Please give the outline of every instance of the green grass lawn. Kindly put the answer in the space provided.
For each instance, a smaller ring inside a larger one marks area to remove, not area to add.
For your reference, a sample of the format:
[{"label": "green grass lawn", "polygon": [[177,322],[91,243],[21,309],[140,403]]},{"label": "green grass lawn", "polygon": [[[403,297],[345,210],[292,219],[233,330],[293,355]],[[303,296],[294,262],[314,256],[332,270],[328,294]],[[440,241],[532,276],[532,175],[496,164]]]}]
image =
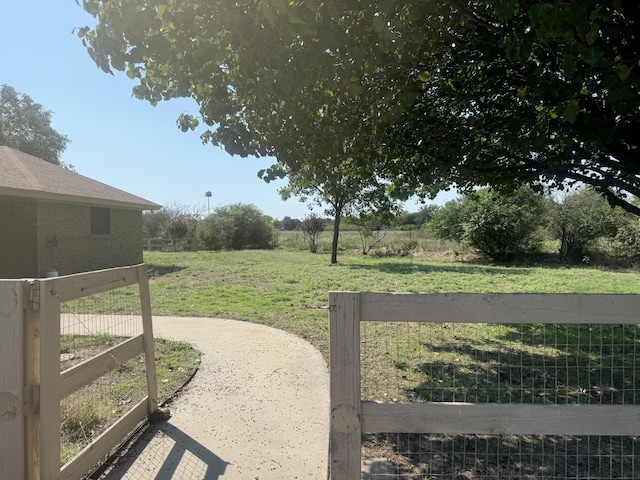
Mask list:
[{"label": "green grass lawn", "polygon": [[341,252],[338,265],[330,265],[329,256],[296,250],[274,249],[219,252],[146,252],[144,259],[149,268],[153,315],[164,315],[219,317],[266,324],[295,333],[307,339],[326,355],[328,350],[328,291],[429,292],[497,292],[556,293],[640,293],[640,275],[637,271],[588,266],[566,267],[555,265],[509,266],[418,257],[379,257]]},{"label": "green grass lawn", "polygon": [[[301,250],[282,248],[271,250],[216,252],[145,252],[149,275],[153,315],[220,317],[264,324],[301,335],[318,348],[328,360],[328,291],[551,293],[640,293],[640,274],[637,270],[590,266],[566,267],[555,264],[498,265],[476,261],[461,262],[442,256],[362,256],[354,247],[340,253],[338,265],[330,265],[327,252],[314,255]],[[362,327],[362,393],[364,399],[381,400],[546,403],[639,403],[640,387],[636,388],[636,347],[640,342],[637,326],[466,324],[410,324],[365,322]],[[632,478],[636,472],[626,464],[637,462],[640,439],[607,437],[430,435],[420,434],[388,437],[383,434],[365,436],[365,456],[393,458],[397,469],[411,478],[483,480],[489,478]],[[99,304],[84,305],[93,312],[102,310]],[[605,454],[607,462],[591,462]]]}]

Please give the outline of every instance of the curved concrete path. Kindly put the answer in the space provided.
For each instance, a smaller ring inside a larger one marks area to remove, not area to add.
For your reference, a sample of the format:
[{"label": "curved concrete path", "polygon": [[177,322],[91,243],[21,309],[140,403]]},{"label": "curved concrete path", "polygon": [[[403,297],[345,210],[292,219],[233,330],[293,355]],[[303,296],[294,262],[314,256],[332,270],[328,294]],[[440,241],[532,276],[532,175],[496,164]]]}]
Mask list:
[{"label": "curved concrete path", "polygon": [[327,479],[329,421],[329,378],[327,366],[321,354],[307,342],[289,333],[265,326],[244,322],[207,318],[173,317],[153,317],[154,337],[188,341],[203,353],[200,369],[182,394],[170,404],[171,416],[168,421],[153,424],[137,442],[100,478],[107,480],[125,479],[262,480]]}]

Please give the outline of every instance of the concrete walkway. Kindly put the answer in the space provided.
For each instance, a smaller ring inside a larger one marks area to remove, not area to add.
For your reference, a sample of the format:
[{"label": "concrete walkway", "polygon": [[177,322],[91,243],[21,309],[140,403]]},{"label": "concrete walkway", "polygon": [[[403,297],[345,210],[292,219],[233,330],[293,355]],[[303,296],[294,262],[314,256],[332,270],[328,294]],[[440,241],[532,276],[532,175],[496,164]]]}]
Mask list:
[{"label": "concrete walkway", "polygon": [[307,342],[291,334],[265,326],[244,322],[208,318],[154,317],[154,336],[189,342],[203,353],[201,367],[184,392],[170,405],[171,415],[169,421],[153,424],[137,442],[100,478],[106,480],[127,479],[260,480],[327,479],[329,420],[329,378],[327,366],[321,354]]}]

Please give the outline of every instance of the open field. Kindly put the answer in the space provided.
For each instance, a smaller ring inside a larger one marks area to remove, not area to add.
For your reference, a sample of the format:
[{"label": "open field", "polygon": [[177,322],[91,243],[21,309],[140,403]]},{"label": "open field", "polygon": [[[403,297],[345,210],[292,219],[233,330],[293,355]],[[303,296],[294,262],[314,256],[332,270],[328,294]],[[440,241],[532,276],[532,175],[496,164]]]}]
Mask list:
[{"label": "open field", "polygon": [[350,252],[340,252],[338,265],[330,265],[328,255],[295,250],[276,249],[214,252],[145,252],[145,261],[149,268],[153,315],[164,315],[218,317],[262,323],[295,333],[306,338],[326,355],[328,350],[328,292],[334,290],[398,292],[498,292],[557,293],[640,293],[640,272],[633,270],[586,266],[568,267],[552,265],[508,266],[411,256],[399,257],[365,256]]},{"label": "open field", "polygon": [[[223,317],[267,324],[304,336],[328,358],[328,290],[421,292],[640,293],[640,274],[635,270],[588,266],[566,267],[555,264],[503,266],[473,261],[455,261],[439,252],[435,259],[427,256],[365,256],[349,251],[340,253],[338,265],[330,265],[328,255],[279,248],[273,251],[150,253],[145,256],[151,275],[152,308],[155,315],[169,314]],[[367,325],[362,332],[362,395],[371,400],[608,404],[637,404],[640,393],[635,377],[637,347],[640,337],[637,326],[590,327],[582,325],[548,326],[524,325],[401,325],[391,324]],[[637,479],[635,466],[640,458],[640,439],[633,437],[582,436],[378,434],[363,436],[363,458],[380,459],[402,478],[441,480],[486,480],[500,478],[595,478]]]},{"label": "open field", "polygon": [[[266,324],[298,334],[316,346],[328,360],[328,292],[332,290],[418,292],[640,293],[640,273],[636,270],[592,266],[566,267],[557,264],[499,265],[474,261],[456,261],[454,253],[445,254],[434,247],[435,255],[405,256],[362,256],[355,247],[340,251],[338,265],[331,265],[326,252],[314,255],[291,245],[271,250],[215,252],[145,252],[145,258],[149,271],[153,315],[219,317]],[[363,398],[377,400],[503,402],[527,403],[636,404],[640,396],[640,385],[636,386],[636,347],[640,342],[637,326],[571,326],[431,324],[400,325],[393,323],[368,325],[363,330]],[[634,467],[640,457],[639,438],[618,437],[431,435],[427,434],[395,435],[366,435],[364,446],[365,458],[386,458],[403,478],[487,480],[497,478],[636,478]],[[98,312],[103,306],[94,303],[84,307]]]}]

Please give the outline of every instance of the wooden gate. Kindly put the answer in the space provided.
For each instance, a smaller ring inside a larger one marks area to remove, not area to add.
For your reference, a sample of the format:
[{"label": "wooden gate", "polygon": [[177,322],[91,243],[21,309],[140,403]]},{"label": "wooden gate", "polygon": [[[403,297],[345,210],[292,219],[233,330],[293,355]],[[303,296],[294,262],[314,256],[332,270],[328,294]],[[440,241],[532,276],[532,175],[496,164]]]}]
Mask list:
[{"label": "wooden gate", "polygon": [[[0,350],[2,357],[0,368],[0,479],[79,479],[126,437],[131,430],[157,408],[157,389],[150,298],[145,265],[138,265],[67,276],[33,280],[0,281]],[[61,467],[60,462],[60,402],[64,398],[140,353],[144,353],[148,395],[130,409],[113,425],[90,444],[78,455]],[[138,285],[143,332],[76,366],[60,373],[60,307],[61,303],[134,284]]]},{"label": "wooden gate", "polygon": [[361,434],[366,433],[424,433],[497,435],[506,434],[640,436],[640,405],[612,405],[563,404],[546,405],[491,403],[486,404],[434,402],[410,403],[388,402],[381,403],[361,401],[361,373],[360,328],[362,322],[506,323],[515,324],[639,324],[640,295],[560,294],[409,294],[330,292],[330,317],[331,430],[330,435],[330,480],[353,480],[361,478]]}]

